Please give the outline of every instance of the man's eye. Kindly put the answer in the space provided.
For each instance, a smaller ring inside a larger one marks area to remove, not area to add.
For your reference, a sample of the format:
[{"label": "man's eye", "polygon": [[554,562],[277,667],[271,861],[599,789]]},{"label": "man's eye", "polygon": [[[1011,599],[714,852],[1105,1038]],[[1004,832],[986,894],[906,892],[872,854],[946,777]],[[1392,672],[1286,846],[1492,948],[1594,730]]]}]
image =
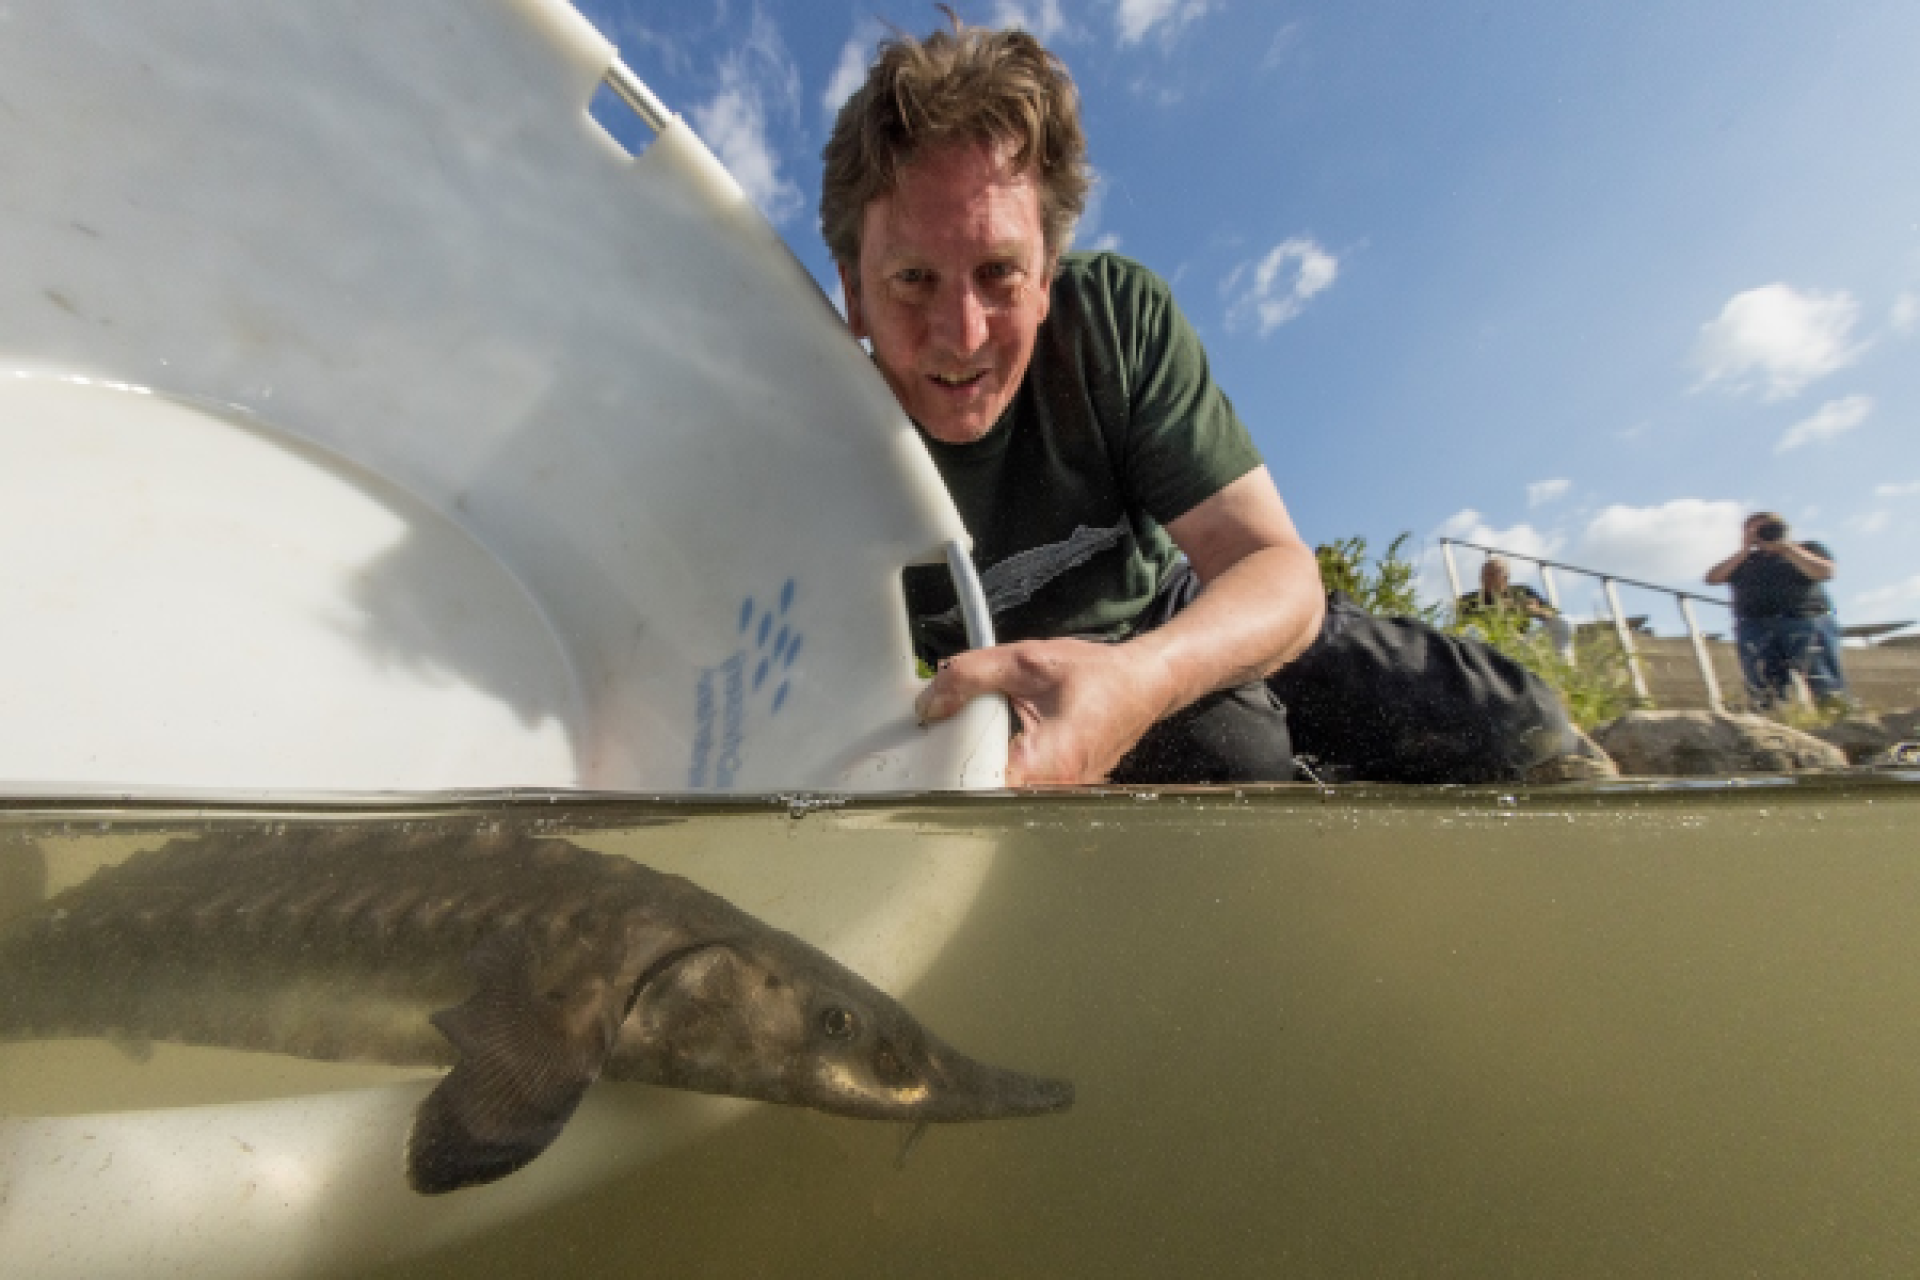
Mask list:
[{"label": "man's eye", "polygon": [[921,286],[930,282],[932,278],[931,272],[921,268],[905,268],[896,273],[894,277],[897,283],[908,286]]},{"label": "man's eye", "polygon": [[1020,297],[1026,278],[1025,272],[1016,263],[994,263],[983,266],[977,273],[978,287],[983,298],[992,306],[1010,306]]}]

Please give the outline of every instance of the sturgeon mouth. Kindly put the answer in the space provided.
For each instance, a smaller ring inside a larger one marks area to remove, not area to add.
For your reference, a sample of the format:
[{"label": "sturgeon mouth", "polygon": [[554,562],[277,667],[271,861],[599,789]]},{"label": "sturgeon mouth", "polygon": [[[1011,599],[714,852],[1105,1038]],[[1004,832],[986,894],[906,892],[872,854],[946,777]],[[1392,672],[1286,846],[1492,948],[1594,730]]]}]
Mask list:
[{"label": "sturgeon mouth", "polygon": [[1075,1100],[1074,1086],[1067,1080],[1033,1075],[1008,1068],[993,1067],[948,1049],[935,1061],[932,1096],[923,1107],[916,1109],[916,1119],[933,1122],[950,1123],[1024,1117],[1057,1113],[1070,1109]]}]

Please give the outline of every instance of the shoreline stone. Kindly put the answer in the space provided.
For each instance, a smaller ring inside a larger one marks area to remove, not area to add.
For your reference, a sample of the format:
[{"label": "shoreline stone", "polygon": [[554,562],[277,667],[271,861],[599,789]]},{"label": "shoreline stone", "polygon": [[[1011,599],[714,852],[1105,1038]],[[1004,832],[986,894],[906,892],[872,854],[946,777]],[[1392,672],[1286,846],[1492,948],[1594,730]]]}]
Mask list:
[{"label": "shoreline stone", "polygon": [[1856,713],[1811,731],[1814,736],[1842,750],[1851,764],[1862,764],[1877,758],[1901,739],[1879,717],[1864,713]]},{"label": "shoreline stone", "polygon": [[1850,763],[1847,752],[1829,742],[1759,715],[1690,711],[1633,711],[1595,730],[1592,737],[1625,775],[1707,777],[1747,773],[1774,773],[1846,769]]},{"label": "shoreline stone", "polygon": [[1883,713],[1877,718],[1896,742],[1909,742],[1920,741],[1920,708]]},{"label": "shoreline stone", "polygon": [[1590,736],[1575,728],[1576,743],[1574,751],[1546,761],[1528,771],[1526,781],[1530,783],[1545,783],[1597,781],[1619,778],[1621,772],[1616,763]]}]

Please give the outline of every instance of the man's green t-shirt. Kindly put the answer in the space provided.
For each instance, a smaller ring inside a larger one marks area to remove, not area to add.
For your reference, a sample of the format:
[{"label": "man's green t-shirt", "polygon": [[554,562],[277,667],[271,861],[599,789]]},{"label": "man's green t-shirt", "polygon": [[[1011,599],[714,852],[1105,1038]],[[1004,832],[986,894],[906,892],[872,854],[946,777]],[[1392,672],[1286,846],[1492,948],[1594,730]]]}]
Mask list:
[{"label": "man's green t-shirt", "polygon": [[[1262,463],[1250,435],[1210,376],[1203,347],[1162,280],[1137,264],[1108,252],[1063,256],[1027,376],[1000,421],[981,440],[958,446],[923,437],[974,542],[973,553],[1001,641],[1069,635],[1125,639],[1180,555],[1162,527]],[[917,651],[931,661],[967,647],[950,579],[944,567],[915,567],[905,577]]]}]

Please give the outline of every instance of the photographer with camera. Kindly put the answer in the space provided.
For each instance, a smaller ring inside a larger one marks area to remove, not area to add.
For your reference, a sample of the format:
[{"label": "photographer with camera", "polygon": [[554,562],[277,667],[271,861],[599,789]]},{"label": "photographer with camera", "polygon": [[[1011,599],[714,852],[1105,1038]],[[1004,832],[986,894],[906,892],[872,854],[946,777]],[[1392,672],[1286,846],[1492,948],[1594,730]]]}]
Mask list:
[{"label": "photographer with camera", "polygon": [[1766,711],[1792,694],[1792,675],[1798,671],[1815,697],[1823,702],[1847,697],[1839,662],[1839,629],[1830,597],[1823,585],[1835,573],[1832,554],[1821,542],[1791,542],[1787,523],[1775,512],[1757,512],[1743,521],[1742,548],[1707,571],[1706,583],[1731,586],[1737,651],[1750,700],[1756,710]]}]

